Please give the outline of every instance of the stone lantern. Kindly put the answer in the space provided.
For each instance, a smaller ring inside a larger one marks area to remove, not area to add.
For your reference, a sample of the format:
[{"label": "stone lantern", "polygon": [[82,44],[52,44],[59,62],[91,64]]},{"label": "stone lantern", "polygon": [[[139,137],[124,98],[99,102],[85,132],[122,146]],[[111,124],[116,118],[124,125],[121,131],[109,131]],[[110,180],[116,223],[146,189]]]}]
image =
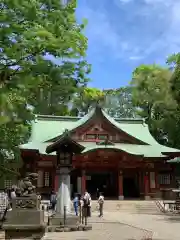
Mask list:
[{"label": "stone lantern", "polygon": [[[71,215],[71,202],[70,181],[70,174],[72,167],[72,159],[74,154],[79,154],[84,150],[84,146],[81,145],[73,140],[70,136],[68,130],[66,130],[60,138],[55,142],[50,145],[46,148],[46,152],[49,153],[56,152],[57,159],[56,166],[56,174],[58,177],[58,183],[59,181],[58,188],[57,201],[56,216],[55,214],[54,219],[58,220],[60,223],[60,219],[64,219],[64,209],[66,209],[67,219],[67,223],[69,218],[70,219],[74,218],[76,217]],[[52,225],[53,223],[53,218],[52,220]]]}]

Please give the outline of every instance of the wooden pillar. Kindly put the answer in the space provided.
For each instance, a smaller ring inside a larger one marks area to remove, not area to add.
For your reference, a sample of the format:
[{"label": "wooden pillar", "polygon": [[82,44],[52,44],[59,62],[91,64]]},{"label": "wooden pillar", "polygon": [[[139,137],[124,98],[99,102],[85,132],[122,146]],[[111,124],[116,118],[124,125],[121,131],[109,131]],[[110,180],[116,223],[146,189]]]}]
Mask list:
[{"label": "wooden pillar", "polygon": [[159,189],[159,185],[158,176],[158,172],[155,172],[155,177],[156,189]]},{"label": "wooden pillar", "polygon": [[151,198],[149,196],[149,173],[147,172],[145,172],[144,177],[144,195],[145,199],[149,200],[147,199]]},{"label": "wooden pillar", "polygon": [[81,194],[85,194],[84,193],[86,190],[86,171],[84,170],[82,170],[81,183]]},{"label": "wooden pillar", "polygon": [[118,198],[119,200],[123,200],[124,199],[123,186],[123,172],[120,170],[118,170]]},{"label": "wooden pillar", "polygon": [[57,192],[58,192],[59,186],[59,177],[56,173],[54,176],[54,191]]}]

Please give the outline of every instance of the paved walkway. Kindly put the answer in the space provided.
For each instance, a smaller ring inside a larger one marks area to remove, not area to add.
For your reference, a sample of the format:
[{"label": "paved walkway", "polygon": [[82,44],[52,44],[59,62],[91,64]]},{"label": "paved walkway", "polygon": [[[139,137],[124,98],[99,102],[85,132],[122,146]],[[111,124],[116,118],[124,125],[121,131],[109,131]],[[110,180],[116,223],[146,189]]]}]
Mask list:
[{"label": "paved walkway", "polygon": [[111,212],[106,212],[104,216],[104,219],[108,219],[110,221],[117,221],[121,222],[151,231],[153,232],[153,239],[158,240],[179,240],[180,238],[180,216],[176,216],[158,215],[137,214],[128,213],[122,212],[124,213],[116,212],[117,213]]},{"label": "paved walkway", "polygon": [[44,239],[45,240],[145,240],[147,235],[147,231],[134,227],[124,224],[116,222],[110,222],[102,218],[99,218],[94,215],[91,219],[90,221],[93,226],[93,230],[91,231],[87,231],[64,233],[47,233]]},{"label": "paved walkway", "polygon": [[[176,217],[161,215],[134,214],[126,212],[105,212],[103,218],[97,218],[97,212],[94,212],[92,217],[90,220],[93,226],[93,231],[81,232],[59,233],[47,233],[43,240],[151,240],[149,239],[158,240],[180,240],[180,230],[179,232],[180,224],[180,216]],[[3,233],[0,233],[0,239],[4,239]]]}]

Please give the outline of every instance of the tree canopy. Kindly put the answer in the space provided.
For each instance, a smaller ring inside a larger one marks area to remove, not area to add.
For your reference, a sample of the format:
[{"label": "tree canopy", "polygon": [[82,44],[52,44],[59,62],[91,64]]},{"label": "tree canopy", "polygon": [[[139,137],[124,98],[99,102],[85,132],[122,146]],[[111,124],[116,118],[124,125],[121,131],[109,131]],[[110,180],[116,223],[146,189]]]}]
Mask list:
[{"label": "tree canopy", "polygon": [[90,70],[90,66],[86,61],[87,39],[82,32],[85,26],[85,22],[81,24],[77,24],[75,16],[76,1],[72,0],[67,5],[63,4],[58,0],[18,0],[14,1],[8,0],[2,0],[0,4],[0,20],[1,24],[0,33],[0,43],[1,47],[0,56],[0,107],[1,111],[0,118],[0,151],[1,161],[7,159],[7,152],[14,152],[18,151],[17,146],[28,139],[30,128],[30,122],[33,117],[33,113],[46,114],[67,114],[68,110],[68,104],[78,89],[85,86],[89,80],[87,76]]},{"label": "tree canopy", "polygon": [[131,82],[128,86],[115,89],[103,90],[93,87],[88,87],[89,80],[88,75],[91,71],[91,67],[86,60],[86,53],[88,42],[83,32],[86,24],[86,20],[80,24],[77,23],[75,15],[76,5],[76,0],[70,0],[67,4],[63,4],[58,0],[2,0],[0,4],[0,20],[1,24],[0,33],[0,43],[1,45],[0,56],[0,159],[2,164],[9,163],[12,155],[19,161],[19,152],[17,146],[22,143],[28,140],[31,128],[31,121],[35,114],[66,115],[70,115],[77,116],[86,114],[91,106],[96,102],[100,100],[107,113],[113,117],[126,118],[144,117],[148,125],[153,136],[161,143],[180,148],[180,135],[176,133],[180,131],[180,53],[172,54],[167,60],[167,66],[155,65],[140,65],[133,72]]}]

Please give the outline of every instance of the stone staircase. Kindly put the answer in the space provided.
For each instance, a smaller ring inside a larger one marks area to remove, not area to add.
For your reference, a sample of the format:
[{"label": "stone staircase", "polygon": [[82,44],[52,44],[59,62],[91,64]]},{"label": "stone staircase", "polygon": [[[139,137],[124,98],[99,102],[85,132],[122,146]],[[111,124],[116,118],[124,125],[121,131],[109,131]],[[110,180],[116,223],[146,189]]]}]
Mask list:
[{"label": "stone staircase", "polygon": [[[121,212],[125,212],[137,214],[163,214],[155,202],[156,201],[125,201],[127,200],[122,201],[114,200],[115,201],[106,200],[104,206],[104,211],[107,212],[117,212],[115,211]],[[96,211],[97,209],[97,203],[96,201],[92,201],[92,211]]]}]

